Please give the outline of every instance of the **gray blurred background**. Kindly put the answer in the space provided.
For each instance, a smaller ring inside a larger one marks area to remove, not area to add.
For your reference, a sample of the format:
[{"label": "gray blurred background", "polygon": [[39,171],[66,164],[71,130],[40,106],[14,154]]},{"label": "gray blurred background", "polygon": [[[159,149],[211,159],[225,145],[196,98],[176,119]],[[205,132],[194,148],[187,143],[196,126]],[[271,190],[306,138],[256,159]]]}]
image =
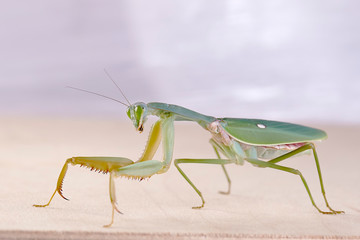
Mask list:
[{"label": "gray blurred background", "polygon": [[42,116],[47,115],[61,117],[88,116],[125,118],[125,107],[114,102],[64,87],[72,86],[94,91],[123,100],[121,95],[104,73],[104,67],[119,84],[131,102],[142,101],[159,101],[178,104],[209,115],[238,117],[261,118],[289,121],[310,121],[347,124],[360,122],[360,1],[340,0],[315,1],[273,0],[170,0],[130,0],[126,1],[114,0],[97,1],[93,0],[69,0],[53,1],[40,0],[36,1],[0,1],[0,111],[1,116]]}]

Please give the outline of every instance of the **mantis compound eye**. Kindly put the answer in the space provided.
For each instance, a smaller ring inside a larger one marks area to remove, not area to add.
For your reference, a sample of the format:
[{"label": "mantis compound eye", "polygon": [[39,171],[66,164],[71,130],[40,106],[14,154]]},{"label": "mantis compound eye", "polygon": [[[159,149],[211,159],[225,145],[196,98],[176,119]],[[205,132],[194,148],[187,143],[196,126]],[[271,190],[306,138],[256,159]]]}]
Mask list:
[{"label": "mantis compound eye", "polygon": [[128,108],[126,114],[127,112],[127,116],[131,119],[131,113],[130,108]]},{"label": "mantis compound eye", "polygon": [[142,115],[143,115],[144,109],[140,106],[136,106],[135,109],[135,111],[134,111],[136,119],[141,119]]}]

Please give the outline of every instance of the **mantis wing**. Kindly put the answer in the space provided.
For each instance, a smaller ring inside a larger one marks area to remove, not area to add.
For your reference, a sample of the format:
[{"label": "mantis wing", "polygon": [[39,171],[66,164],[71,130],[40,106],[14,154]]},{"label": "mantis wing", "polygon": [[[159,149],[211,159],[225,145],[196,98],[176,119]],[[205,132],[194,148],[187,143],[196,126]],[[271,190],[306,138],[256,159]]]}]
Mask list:
[{"label": "mantis wing", "polygon": [[322,140],[327,138],[327,134],[321,130],[300,125],[283,122],[272,121],[257,119],[226,118],[221,118],[223,119],[219,119],[222,126],[227,132],[231,136],[241,142],[246,143],[252,145],[263,145],[261,146],[287,144],[307,142]]}]

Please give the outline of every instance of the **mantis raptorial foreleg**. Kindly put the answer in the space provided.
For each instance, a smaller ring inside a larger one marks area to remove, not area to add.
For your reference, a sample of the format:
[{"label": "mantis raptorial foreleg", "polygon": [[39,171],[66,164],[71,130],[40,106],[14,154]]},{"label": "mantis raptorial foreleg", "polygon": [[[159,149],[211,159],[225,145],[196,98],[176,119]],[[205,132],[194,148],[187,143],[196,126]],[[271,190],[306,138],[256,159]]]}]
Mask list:
[{"label": "mantis raptorial foreleg", "polygon": [[39,207],[44,207],[48,206],[51,202],[56,193],[57,192],[58,192],[60,196],[66,200],[68,200],[67,198],[63,196],[62,191],[62,187],[63,181],[67,171],[69,162],[73,159],[67,159],[62,169],[58,178],[57,184],[54,192],[50,198],[47,204],[42,205],[36,204],[35,204],[32,206]]},{"label": "mantis raptorial foreleg", "polygon": [[50,199],[48,203],[43,205],[39,205],[35,204],[34,207],[45,207],[49,205],[57,191],[60,196],[66,200],[70,200],[64,196],[62,192],[62,187],[65,176],[68,168],[68,164],[76,165],[80,165],[82,167],[86,167],[99,172],[106,173],[113,171],[114,169],[129,165],[134,163],[133,161],[127,158],[115,157],[74,157],[66,160],[66,161],[59,175],[57,182],[56,188]]},{"label": "mantis raptorial foreleg", "polygon": [[[334,214],[345,213],[342,211],[336,211],[332,209],[329,205],[325,195],[325,189],[324,189],[322,177],[320,167],[318,160],[318,159],[314,145],[311,143],[309,143],[292,151],[276,158],[268,161],[264,161],[256,159],[245,159],[249,162],[260,167],[267,167],[276,169],[294,174],[300,176],[301,179],[305,187],[311,201],[313,205],[320,213],[327,214]],[[307,183],[305,179],[300,171],[296,169],[283,166],[276,164],[277,163],[284,160],[289,158],[295,155],[310,149],[313,151],[319,178],[323,197],[325,201],[326,205],[330,211],[330,212],[320,210],[320,208],[316,205],[309,188]]]},{"label": "mantis raptorial foreleg", "polygon": [[110,172],[109,177],[109,192],[110,200],[112,207],[112,215],[111,222],[108,224],[103,226],[105,227],[109,227],[113,224],[114,218],[115,209],[118,213],[122,214],[122,212],[117,208],[116,195],[114,179],[114,173],[112,172]]},{"label": "mantis raptorial foreleg", "polygon": [[202,201],[202,203],[200,206],[196,206],[192,208],[195,209],[199,209],[204,207],[205,201],[200,191],[192,182],[189,178],[183,171],[179,166],[178,164],[183,163],[192,163],[211,164],[218,164],[223,166],[226,164],[234,163],[235,162],[234,160],[224,159],[175,159],[174,164],[180,173],[185,179],[192,187],[196,192],[198,194]]},{"label": "mantis raptorial foreleg", "polygon": [[[153,126],[150,132],[146,147],[141,157],[135,162],[127,158],[117,157],[75,157],[67,159],[60,173],[55,190],[47,204],[41,205],[33,205],[36,207],[44,207],[48,206],[57,192],[58,192],[60,196],[67,200],[68,200],[62,193],[62,186],[69,164],[83,166],[102,173],[110,173],[109,182],[109,194],[112,207],[112,213],[111,222],[103,227],[110,227],[114,220],[114,215],[115,211],[120,212],[116,205],[116,195],[114,178],[118,176],[123,176],[132,179],[142,180],[142,179],[150,177],[155,174],[166,172],[170,164],[172,156],[174,137],[173,119],[171,117],[158,120]],[[164,158],[163,162],[152,159],[158,148],[161,141],[163,139],[164,151]],[[161,137],[166,135],[166,138]]]}]

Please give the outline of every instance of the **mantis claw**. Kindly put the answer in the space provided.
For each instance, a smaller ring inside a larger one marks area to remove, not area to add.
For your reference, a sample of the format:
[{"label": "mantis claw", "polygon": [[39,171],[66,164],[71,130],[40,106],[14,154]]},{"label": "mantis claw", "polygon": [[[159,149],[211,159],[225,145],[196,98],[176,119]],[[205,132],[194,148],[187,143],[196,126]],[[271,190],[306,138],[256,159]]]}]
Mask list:
[{"label": "mantis claw", "polygon": [[120,214],[124,214],[116,207],[118,206],[113,205],[115,206],[113,206],[116,211]]},{"label": "mantis claw", "polygon": [[58,192],[61,197],[66,200],[69,201],[69,199],[64,196],[61,190],[58,191]]}]

